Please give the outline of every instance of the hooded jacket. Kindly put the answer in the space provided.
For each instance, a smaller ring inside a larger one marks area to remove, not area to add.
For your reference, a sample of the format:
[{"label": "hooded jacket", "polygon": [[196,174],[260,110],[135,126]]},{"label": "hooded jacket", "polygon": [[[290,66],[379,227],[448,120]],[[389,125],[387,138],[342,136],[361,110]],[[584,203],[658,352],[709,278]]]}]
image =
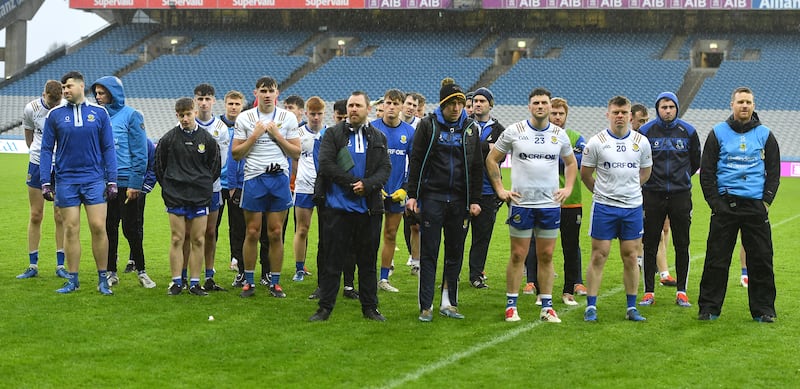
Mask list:
[{"label": "hooded jacket", "polygon": [[90,88],[93,93],[97,85],[103,86],[109,93],[111,102],[103,106],[111,118],[115,152],[116,150],[118,172],[117,183],[120,188],[129,188],[142,190],[148,163],[148,146],[143,116],[141,112],[125,105],[125,94],[121,80],[113,76],[106,76],[98,79]]},{"label": "hooded jacket", "polygon": [[668,99],[674,102],[677,110],[679,111],[678,100],[674,93],[665,92],[658,95],[655,105],[657,117],[640,127],[639,132],[647,137],[651,145],[653,162],[652,172],[650,178],[643,186],[643,190],[672,193],[690,191],[692,186],[691,177],[700,167],[701,153],[699,137],[694,127],[690,124],[676,117],[673,121],[666,122],[658,113],[658,103],[663,99]]}]

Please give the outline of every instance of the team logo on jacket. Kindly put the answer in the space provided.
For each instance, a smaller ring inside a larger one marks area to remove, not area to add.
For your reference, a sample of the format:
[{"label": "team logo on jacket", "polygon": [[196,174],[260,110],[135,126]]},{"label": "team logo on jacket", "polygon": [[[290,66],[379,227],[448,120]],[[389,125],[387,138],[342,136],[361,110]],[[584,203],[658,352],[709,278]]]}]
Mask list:
[{"label": "team logo on jacket", "polygon": [[676,139],[675,148],[678,150],[683,150],[685,149],[685,145],[683,140],[682,139],[678,139],[677,141]]},{"label": "team logo on jacket", "polygon": [[406,144],[407,142],[407,136],[405,135],[401,135],[400,140],[400,141],[402,144]]},{"label": "team logo on jacket", "polygon": [[91,114],[87,115],[87,121],[92,122],[94,122],[96,118],[94,114],[90,113]]},{"label": "team logo on jacket", "polygon": [[198,145],[198,152],[202,154],[205,153],[206,149],[205,144],[202,143]]}]

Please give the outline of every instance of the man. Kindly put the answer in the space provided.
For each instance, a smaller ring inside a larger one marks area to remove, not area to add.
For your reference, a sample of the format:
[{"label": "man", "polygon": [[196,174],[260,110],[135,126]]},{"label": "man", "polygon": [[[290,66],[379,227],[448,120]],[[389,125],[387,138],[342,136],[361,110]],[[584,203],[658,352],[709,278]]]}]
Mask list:
[{"label": "man", "polygon": [[[171,280],[167,293],[172,296],[181,294],[184,287],[185,272],[188,260],[189,280],[190,286],[186,287],[190,294],[197,296],[209,295],[200,284],[200,272],[204,257],[206,232],[208,227],[209,206],[212,201],[214,182],[219,178],[221,161],[219,145],[210,133],[200,128],[196,118],[197,109],[196,100],[188,97],[178,99],[175,104],[176,117],[179,121],[178,125],[167,132],[159,141],[155,153],[154,171],[162,188],[162,195],[168,214],[171,233],[171,242],[169,251]],[[188,240],[188,254],[184,244]]]},{"label": "man", "polygon": [[400,119],[410,125],[415,129],[416,129],[420,121],[420,118],[416,116],[419,103],[419,99],[417,94],[413,92],[406,93],[406,95],[400,115]]},{"label": "man", "polygon": [[92,250],[98,273],[98,291],[104,295],[114,295],[107,281],[108,249],[108,239],[105,228],[107,209],[106,200],[113,200],[117,194],[117,167],[111,118],[103,107],[88,102],[84,96],[85,83],[82,73],[71,70],[62,77],[63,93],[66,103],[52,109],[45,120],[43,129],[40,161],[52,161],[54,149],[57,143],[55,170],[55,192],[52,185],[50,169],[40,167],[40,178],[43,198],[49,201],[55,201],[55,206],[60,208],[64,227],[66,261],[70,277],[57,293],[71,293],[80,288],[78,273],[81,253],[80,232],[80,207],[83,203],[91,235]]},{"label": "man", "polygon": [[[222,174],[226,176],[224,183],[222,193],[224,202],[228,203],[228,217],[229,239],[231,258],[230,268],[235,271],[240,270],[237,276],[241,274],[239,288],[244,278],[242,247],[244,242],[245,230],[244,216],[240,205],[242,184],[244,173],[244,161],[234,160],[229,146],[227,157],[227,164]],[[228,128],[229,139],[233,139],[235,121],[244,108],[245,100],[244,94],[236,90],[230,90],[224,97],[225,112],[218,116]],[[233,286],[237,286],[236,279]]]},{"label": "man", "polygon": [[639,132],[649,140],[651,146],[653,162],[652,174],[642,189],[644,220],[644,273],[645,293],[639,305],[653,305],[655,301],[654,279],[656,271],[656,257],[667,217],[672,230],[677,280],[676,305],[683,307],[691,307],[686,292],[690,258],[689,254],[690,230],[692,209],[691,188],[691,176],[699,169],[701,153],[699,137],[694,127],[676,116],[679,110],[678,100],[674,93],[664,92],[657,97],[655,106],[657,117],[639,128]]},{"label": "man", "polygon": [[[550,123],[551,93],[543,88],[535,88],[529,95],[528,107],[532,119],[519,122],[505,129],[486,159],[486,170],[499,199],[510,204],[508,223],[510,232],[511,254],[507,270],[507,280],[505,320],[511,322],[520,320],[517,307],[518,293],[524,262],[531,244],[532,234],[536,241],[539,293],[542,304],[539,319],[544,322],[561,323],[552,305],[552,291],[554,275],[552,258],[560,222],[560,204],[571,195],[577,174],[577,162],[574,156],[569,137],[562,128]],[[505,190],[501,180],[499,164],[508,153],[512,156],[512,190]],[[563,189],[559,186],[558,167],[559,158],[564,159],[566,180]]]},{"label": "man", "polygon": [[289,185],[289,173],[288,158],[299,158],[300,142],[297,131],[297,121],[294,114],[276,106],[279,93],[277,83],[273,78],[265,76],[257,80],[254,93],[258,101],[258,106],[240,114],[236,121],[232,153],[234,159],[240,160],[246,157],[242,200],[241,207],[244,211],[246,226],[246,234],[243,249],[245,264],[245,283],[242,289],[241,297],[252,297],[255,292],[254,273],[256,260],[258,255],[258,244],[262,226],[262,213],[266,213],[267,231],[269,238],[269,257],[272,282],[269,287],[270,294],[277,298],[286,298],[280,283],[280,270],[282,266],[284,253],[282,236],[283,226],[287,211],[293,205]]},{"label": "man", "polygon": [[319,284],[321,292],[318,310],[310,317],[308,321],[326,321],[334,307],[342,273],[348,257],[354,254],[358,269],[360,301],[364,318],[376,321],[387,320],[377,309],[378,304],[376,274],[377,252],[380,244],[381,216],[384,210],[381,189],[389,177],[391,169],[385,136],[368,122],[369,100],[364,92],[356,91],[347,99],[348,121],[337,123],[334,127],[327,129],[320,146],[318,185],[315,191],[315,197],[324,196],[325,205],[322,219],[322,255],[319,272]]},{"label": "man", "polygon": [[426,98],[421,94],[416,92],[412,92],[413,95],[415,99],[417,99],[418,103],[416,113],[417,118],[421,118],[425,116],[425,110]]},{"label": "man", "polygon": [[[631,102],[624,96],[615,96],[609,100],[607,112],[609,127],[591,138],[584,149],[581,170],[582,181],[593,194],[592,217],[590,228],[592,247],[590,264],[587,270],[587,306],[584,313],[584,321],[597,322],[597,299],[604,266],[608,258],[612,239],[619,238],[620,253],[623,264],[623,279],[626,296],[626,320],[645,321],[636,308],[636,296],[639,278],[636,254],[641,241],[643,225],[641,185],[647,182],[651,172],[652,160],[650,145],[646,137],[629,130]],[[596,170],[597,178],[593,176]]]},{"label": "man", "polygon": [[[226,291],[214,281],[217,234],[220,216],[224,211],[224,202],[222,192],[223,187],[222,182],[224,176],[227,188],[227,175],[223,175],[227,164],[231,138],[226,123],[219,118],[213,115],[213,107],[216,102],[214,86],[203,82],[194,88],[194,99],[197,110],[195,120],[198,126],[207,132],[213,137],[220,149],[221,165],[221,170],[213,184],[213,192],[208,215],[204,243],[204,261],[205,269],[203,289],[207,291]],[[184,265],[186,265],[188,258],[184,258]]]},{"label": "man", "polygon": [[370,106],[375,109],[375,116],[376,120],[378,119],[382,119],[384,114],[384,100],[385,99],[381,98],[380,99],[373,101],[370,102]]},{"label": "man", "polygon": [[378,129],[385,135],[391,163],[391,172],[388,181],[383,188],[385,200],[383,247],[381,253],[381,265],[378,286],[382,290],[390,292],[400,292],[397,288],[390,284],[389,279],[390,271],[393,266],[393,257],[395,252],[397,232],[405,210],[405,203],[407,195],[406,187],[408,174],[407,167],[407,159],[410,154],[413,141],[414,128],[400,119],[400,113],[405,96],[399,89],[389,89],[382,99],[384,112],[382,118],[371,122],[371,125]]},{"label": "man", "polygon": [[706,200],[712,211],[707,243],[706,258],[702,275],[698,303],[700,320],[713,320],[719,317],[725,296],[732,252],[735,246],[737,233],[741,231],[742,246],[745,250],[749,281],[748,293],[750,313],[754,320],[763,323],[773,323],[777,315],[774,306],[776,295],[773,266],[773,249],[768,209],[774,200],[780,181],[780,154],[778,142],[768,127],[762,125],[755,110],[754,95],[752,90],[746,87],[738,87],[731,96],[732,115],[724,122],[717,124],[707,138],[702,156],[700,182]]},{"label": "man", "polygon": [[[666,245],[669,235],[669,222],[668,218],[665,222],[656,258],[656,263],[660,278],[659,283],[663,286],[668,286],[673,287],[677,286],[677,282],[670,274],[666,259]],[[631,108],[631,129],[638,132],[640,127],[649,121],[649,114],[647,109],[642,103],[634,103]],[[637,260],[641,271],[644,271],[644,248],[640,245],[637,256]]]},{"label": "man", "polygon": [[[60,82],[55,80],[48,80],[45,84],[42,96],[28,103],[23,110],[23,122],[26,143],[29,149],[29,158],[28,171],[26,183],[28,187],[28,196],[30,207],[30,215],[27,232],[29,256],[29,266],[23,273],[18,275],[16,279],[26,279],[38,276],[39,246],[41,235],[41,225],[44,213],[44,200],[42,196],[42,185],[40,181],[40,155],[44,122],[49,111],[60,104],[62,100],[62,87]],[[61,278],[69,279],[69,274],[64,266],[65,257],[64,248],[64,231],[59,207],[53,207],[54,212],[56,252],[56,275]],[[46,161],[45,170],[50,171],[52,167],[52,161]]]},{"label": "man", "polygon": [[334,102],[333,108],[334,110],[334,119],[336,123],[338,123],[346,120],[348,115],[347,112],[347,99],[342,99]]},{"label": "man", "polygon": [[444,263],[442,297],[439,311],[442,316],[461,320],[465,316],[458,311],[458,283],[463,260],[464,244],[470,216],[476,216],[481,212],[480,201],[483,168],[478,126],[473,119],[468,118],[464,109],[466,99],[463,89],[449,76],[441,81],[439,108],[420,121],[415,134],[409,166],[408,195],[406,210],[420,216],[420,240],[419,321],[430,322],[433,318],[433,303],[437,263],[442,236],[444,232]]},{"label": "man", "polygon": [[[472,231],[472,239],[469,254],[469,284],[478,289],[488,288],[485,282],[484,270],[496,218],[496,214],[502,202],[498,199],[486,170],[484,168],[481,197],[479,202],[482,212],[471,219]],[[481,144],[482,159],[485,160],[496,141],[505,129],[491,114],[495,102],[493,93],[488,89],[482,87],[468,94],[468,105],[471,100],[473,109],[471,118],[475,120],[480,128],[479,136]]]},{"label": "man", "polygon": [[97,103],[105,108],[111,117],[114,142],[116,147],[118,186],[122,193],[107,204],[106,229],[108,237],[108,285],[113,286],[120,282],[117,273],[119,230],[121,220],[123,233],[130,246],[130,256],[138,273],[139,283],[146,288],[156,288],[156,283],[146,274],[142,235],[138,231],[144,227],[139,224],[138,210],[140,206],[139,201],[148,163],[148,151],[147,140],[142,113],[126,105],[123,83],[118,77],[107,76],[97,79],[90,89],[94,92]]},{"label": "man", "polygon": [[466,98],[465,110],[467,114],[470,118],[473,114],[473,102],[474,92],[469,92],[465,94]]},{"label": "man", "polygon": [[302,126],[306,124],[303,119],[305,112],[305,102],[301,96],[297,95],[291,95],[284,99],[283,104],[283,108],[288,111],[292,112],[295,116],[298,122],[298,126]]},{"label": "man", "polygon": [[[562,291],[562,302],[567,305],[574,306],[579,304],[574,299],[575,294],[585,295],[586,291],[581,274],[582,265],[580,243],[580,231],[582,220],[582,213],[581,194],[579,178],[576,173],[574,188],[577,184],[578,190],[573,190],[572,194],[561,204],[561,220],[560,225],[561,245],[564,258],[564,285]],[[558,97],[551,99],[550,122],[559,127],[564,128],[569,139],[579,170],[585,144],[585,140],[578,132],[565,127],[569,109],[568,102],[564,99]],[[531,239],[531,246],[526,259],[528,282],[523,292],[531,294],[535,293],[535,283],[538,276],[538,270],[536,254],[536,239]],[[565,166],[563,160],[559,160],[559,181],[561,186],[565,186]],[[537,304],[541,304],[541,299],[537,298]]]},{"label": "man", "polygon": [[[404,231],[404,236],[408,250],[410,255],[406,264],[411,267],[411,275],[418,275],[420,270],[419,251],[419,221],[418,216],[410,212],[406,212],[403,217]],[[415,130],[420,122],[420,117],[417,116],[421,95],[415,92],[407,92],[400,114],[400,119],[404,122],[412,126]]]}]

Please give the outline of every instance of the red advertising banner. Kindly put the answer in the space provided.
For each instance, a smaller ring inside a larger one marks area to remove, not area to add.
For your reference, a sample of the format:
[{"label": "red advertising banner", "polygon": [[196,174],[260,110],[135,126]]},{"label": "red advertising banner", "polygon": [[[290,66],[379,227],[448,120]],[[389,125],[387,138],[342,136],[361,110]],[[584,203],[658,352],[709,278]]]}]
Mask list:
[{"label": "red advertising banner", "polygon": [[365,9],[365,0],[70,0],[70,8],[81,9],[187,9],[348,9]]}]

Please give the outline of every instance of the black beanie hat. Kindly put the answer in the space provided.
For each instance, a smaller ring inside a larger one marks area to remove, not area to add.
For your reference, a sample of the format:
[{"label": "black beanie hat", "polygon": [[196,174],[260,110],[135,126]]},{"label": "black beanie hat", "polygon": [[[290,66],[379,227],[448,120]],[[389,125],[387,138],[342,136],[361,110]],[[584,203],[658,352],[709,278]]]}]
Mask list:
[{"label": "black beanie hat", "polygon": [[490,106],[494,107],[494,98],[493,94],[488,88],[482,87],[474,91],[474,95],[480,95],[486,98]]},{"label": "black beanie hat", "polygon": [[448,77],[441,81],[440,98],[439,105],[443,105],[449,100],[453,98],[459,98],[465,101],[467,100],[462,88],[458,85],[454,83],[456,82],[452,78]]}]

